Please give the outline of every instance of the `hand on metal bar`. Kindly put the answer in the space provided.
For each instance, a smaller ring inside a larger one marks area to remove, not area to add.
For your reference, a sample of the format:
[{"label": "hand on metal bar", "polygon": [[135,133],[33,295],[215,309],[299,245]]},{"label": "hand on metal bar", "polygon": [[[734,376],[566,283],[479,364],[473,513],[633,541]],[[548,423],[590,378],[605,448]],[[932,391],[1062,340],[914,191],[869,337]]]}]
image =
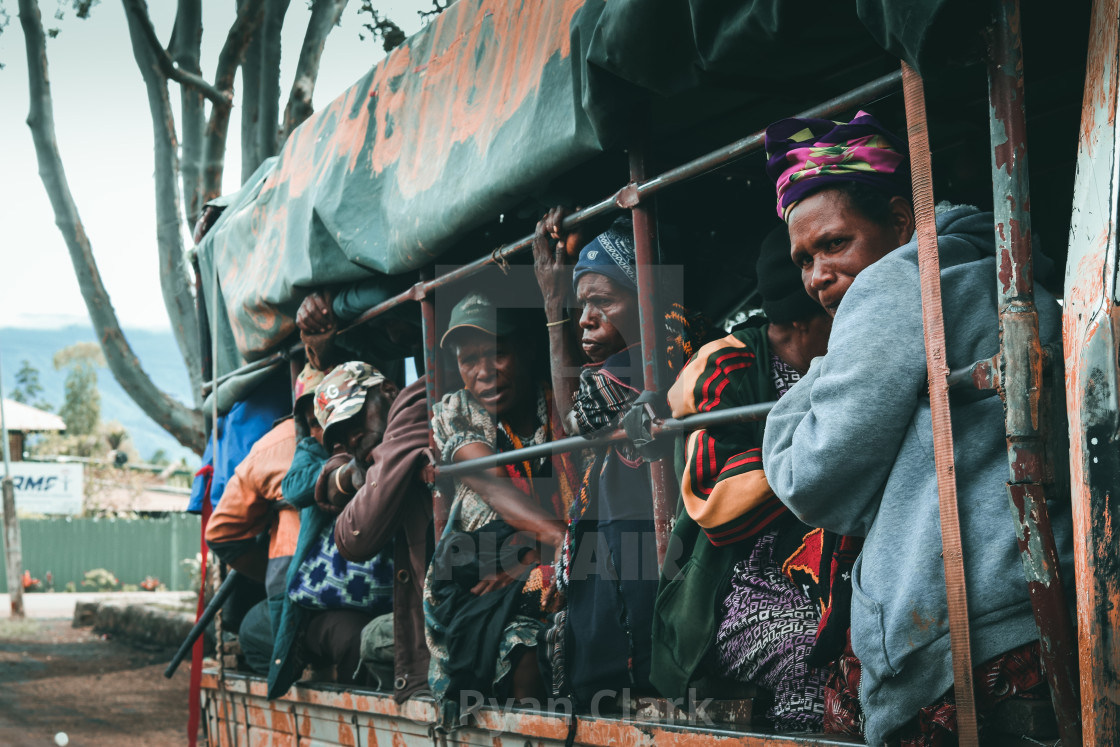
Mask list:
[{"label": "hand on metal bar", "polygon": [[646,462],[659,460],[671,453],[672,447],[668,439],[657,440],[654,435],[655,428],[663,422],[654,409],[654,405],[659,402],[664,403],[664,397],[650,391],[644,391],[635,400],[621,418],[620,423],[634,449]]}]

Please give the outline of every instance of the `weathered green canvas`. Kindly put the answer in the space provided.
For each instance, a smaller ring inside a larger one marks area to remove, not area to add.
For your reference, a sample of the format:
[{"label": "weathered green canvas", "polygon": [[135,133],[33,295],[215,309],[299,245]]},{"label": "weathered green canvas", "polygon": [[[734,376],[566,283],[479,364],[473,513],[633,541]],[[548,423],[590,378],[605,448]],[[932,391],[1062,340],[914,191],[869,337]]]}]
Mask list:
[{"label": "weathered green canvas", "polygon": [[[986,14],[987,4],[954,0],[883,0],[726,3],[706,0],[459,0],[296,130],[275,159],[266,162],[239,192],[222,199],[229,205],[198,250],[209,303],[218,298],[229,324],[221,333],[220,373],[271,352],[294,331],[294,311],[309,288],[358,280],[372,273],[404,274],[432,262],[470,231],[525,203],[526,198],[629,136],[639,105],[673,116],[652,123],[653,128],[685,128],[731,106],[757,102],[760,116],[821,97],[817,83],[847,68],[876,75],[898,63],[884,48],[920,64],[940,57],[933,52],[970,34],[961,25],[943,31],[945,22]],[[212,288],[212,263],[218,264],[218,288]]]}]

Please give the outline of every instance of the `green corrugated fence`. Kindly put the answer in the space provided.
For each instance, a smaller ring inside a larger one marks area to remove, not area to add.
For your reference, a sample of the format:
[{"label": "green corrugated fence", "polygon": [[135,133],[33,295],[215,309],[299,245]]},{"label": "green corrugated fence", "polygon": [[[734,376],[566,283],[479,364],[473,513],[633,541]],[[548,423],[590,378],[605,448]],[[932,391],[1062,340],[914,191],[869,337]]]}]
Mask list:
[{"label": "green corrugated fence", "polygon": [[[67,518],[25,519],[20,521],[23,568],[45,583],[48,570],[52,574],[55,591],[63,591],[67,582],[72,580],[82,592],[81,582],[87,571],[98,568],[108,569],[124,584],[138,584],[147,576],[158,578],[170,591],[187,590],[190,586],[190,573],[181,561],[196,556],[200,548],[200,516],[183,513],[157,519]],[[0,572],[0,593],[6,592],[6,572]],[[4,558],[0,552],[0,569],[4,568]]]}]

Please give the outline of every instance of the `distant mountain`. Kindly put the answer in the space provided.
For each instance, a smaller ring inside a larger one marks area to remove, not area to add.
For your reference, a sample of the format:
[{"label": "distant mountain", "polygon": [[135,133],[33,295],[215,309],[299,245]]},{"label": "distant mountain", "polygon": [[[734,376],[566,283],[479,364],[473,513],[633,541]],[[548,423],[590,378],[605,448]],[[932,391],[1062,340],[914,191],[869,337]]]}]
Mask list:
[{"label": "distant mountain", "polygon": [[[97,337],[90,325],[73,325],[54,329],[0,327],[0,354],[2,358],[4,395],[9,396],[15,385],[15,377],[25,359],[38,369],[43,390],[42,399],[52,404],[56,413],[64,398],[65,371],[56,371],[53,366],[53,355],[61,349],[78,342],[97,342]],[[160,448],[174,461],[183,456],[192,467],[200,461],[190,450],[183,447],[146,415],[121,388],[107,367],[97,370],[103,421],[117,420],[126,428],[141,458],[147,460]],[[188,374],[171,331],[156,331],[141,329],[125,329],[124,334],[144,369],[160,389],[184,403],[192,402]]]}]

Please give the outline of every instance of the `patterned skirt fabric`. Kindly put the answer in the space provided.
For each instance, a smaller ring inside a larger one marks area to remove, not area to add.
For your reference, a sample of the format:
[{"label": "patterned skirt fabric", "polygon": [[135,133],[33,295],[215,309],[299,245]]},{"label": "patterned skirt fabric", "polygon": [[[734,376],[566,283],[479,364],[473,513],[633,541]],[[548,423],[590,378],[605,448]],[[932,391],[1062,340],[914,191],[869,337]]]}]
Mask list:
[{"label": "patterned skirt fabric", "polygon": [[747,560],[735,565],[730,592],[724,603],[723,619],[717,632],[716,651],[721,672],[734,679],[757,684],[773,692],[774,702],[767,714],[779,731],[820,730],[824,711],[824,686],[828,671],[809,667],[806,660],[814,645],[818,624],[817,614],[808,597],[783,574],[779,563],[773,557],[774,531],[760,537]]},{"label": "patterned skirt fabric", "polygon": [[[1011,650],[974,668],[973,677],[979,724],[983,738],[984,714],[997,704],[1010,698],[1049,699],[1049,691],[1042,672],[1039,642],[1033,642]],[[858,696],[862,667],[850,648],[850,641],[844,653],[834,666],[825,690],[826,711],[824,725],[825,732],[863,737],[863,719]],[[921,709],[915,717],[891,736],[901,747],[948,747],[958,744],[955,698],[952,689],[934,703]]]}]

